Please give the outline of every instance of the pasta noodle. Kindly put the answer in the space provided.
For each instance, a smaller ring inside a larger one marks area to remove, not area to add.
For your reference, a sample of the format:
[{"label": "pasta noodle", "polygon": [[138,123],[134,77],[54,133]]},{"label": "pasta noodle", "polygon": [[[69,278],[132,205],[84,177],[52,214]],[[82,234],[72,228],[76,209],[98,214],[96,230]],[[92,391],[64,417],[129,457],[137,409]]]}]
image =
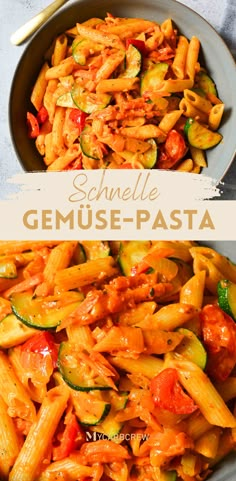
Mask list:
[{"label": "pasta noodle", "polygon": [[[11,481],[42,481],[90,479],[94,481],[133,481],[173,479],[180,481],[207,479],[217,463],[236,447],[236,419],[235,415],[236,383],[235,369],[236,365],[236,305],[229,291],[235,292],[235,265],[223,255],[213,249],[188,241],[83,241],[33,242],[31,248],[28,242],[5,241],[0,244],[2,266],[10,261],[15,265],[16,282],[10,289],[4,284],[0,284],[0,306],[2,310],[0,325],[0,478]],[[213,301],[209,302],[210,290],[214,291]],[[35,283],[36,269],[39,283]]]},{"label": "pasta noodle", "polygon": [[[219,131],[225,106],[219,97],[213,80],[204,66],[200,62],[200,41],[194,34],[189,40],[176,28],[172,19],[168,18],[160,24],[156,22],[140,18],[120,18],[108,13],[104,19],[92,18],[83,23],[79,23],[56,38],[51,49],[51,56],[41,69],[32,92],[31,101],[35,111],[26,113],[30,137],[35,140],[35,145],[44,162],[46,170],[97,169],[104,168],[118,169],[123,168],[168,169],[197,173],[207,166],[207,162],[195,162],[191,147],[207,150],[215,146],[223,139]],[[146,140],[147,147],[144,152],[129,149],[126,145],[128,140]],[[202,127],[208,135],[202,136]],[[193,121],[197,122],[193,129],[191,125]]]}]

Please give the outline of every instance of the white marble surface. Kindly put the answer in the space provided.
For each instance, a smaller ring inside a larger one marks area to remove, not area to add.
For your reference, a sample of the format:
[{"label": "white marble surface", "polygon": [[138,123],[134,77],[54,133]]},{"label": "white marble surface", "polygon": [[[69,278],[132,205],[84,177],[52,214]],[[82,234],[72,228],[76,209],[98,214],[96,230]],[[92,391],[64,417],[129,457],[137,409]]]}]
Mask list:
[{"label": "white marble surface", "polygon": [[[8,127],[8,101],[12,78],[17,64],[25,48],[26,44],[22,46],[12,46],[10,42],[10,36],[16,29],[51,2],[48,0],[0,0],[0,17],[1,21],[0,38],[0,63],[1,67],[0,84],[0,173],[1,189],[0,198],[4,198],[9,192],[10,187],[6,180],[22,170],[13,148]],[[236,59],[236,0],[178,0],[182,3],[193,9],[209,22],[223,38]],[[225,185],[224,191],[222,199],[236,199],[236,162],[235,160],[224,179]]]}]

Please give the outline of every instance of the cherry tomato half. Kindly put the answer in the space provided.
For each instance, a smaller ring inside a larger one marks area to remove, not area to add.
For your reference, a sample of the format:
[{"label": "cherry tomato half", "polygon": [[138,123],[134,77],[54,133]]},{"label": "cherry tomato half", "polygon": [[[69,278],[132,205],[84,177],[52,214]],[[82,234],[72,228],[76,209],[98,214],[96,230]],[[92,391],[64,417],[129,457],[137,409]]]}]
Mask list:
[{"label": "cherry tomato half", "polygon": [[232,318],[227,314],[217,305],[210,304],[203,307],[200,316],[204,344],[205,344],[208,354],[207,370],[210,376],[219,381],[224,381],[230,374],[236,363],[236,325]]},{"label": "cherry tomato half", "polygon": [[197,407],[191,397],[186,394],[183,389],[179,382],[178,377],[178,373],[176,369],[170,368],[166,368],[157,375],[152,379],[150,385],[150,389],[155,405],[170,412],[178,414],[189,414],[195,411]]}]

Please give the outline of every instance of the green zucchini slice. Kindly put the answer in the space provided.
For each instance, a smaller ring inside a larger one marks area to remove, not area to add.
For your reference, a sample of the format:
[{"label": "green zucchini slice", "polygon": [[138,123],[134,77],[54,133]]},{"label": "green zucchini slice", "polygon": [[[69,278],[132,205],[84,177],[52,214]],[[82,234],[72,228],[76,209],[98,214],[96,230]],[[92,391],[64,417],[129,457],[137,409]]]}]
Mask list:
[{"label": "green zucchini slice", "polygon": [[21,344],[27,340],[34,335],[36,331],[34,329],[30,328],[24,324],[13,314],[9,314],[1,320],[0,325],[0,348],[4,349],[8,349],[17,345]]},{"label": "green zucchini slice", "polygon": [[77,63],[82,66],[86,65],[87,56],[91,54],[89,53],[93,53],[100,52],[103,48],[103,46],[92,41],[92,40],[84,38],[78,41],[75,40],[72,44],[72,55],[76,63]]},{"label": "green zucchini slice", "polygon": [[142,261],[143,257],[147,254],[151,246],[151,241],[124,241],[120,243],[120,248],[118,256],[118,261],[122,271],[124,275],[128,276],[132,274],[132,268]]},{"label": "green zucchini slice", "polygon": [[141,82],[141,96],[145,93],[151,92],[155,91],[159,89],[167,73],[169,66],[167,63],[161,63],[163,62],[156,64],[154,67],[149,70],[145,72]]},{"label": "green zucchini slice", "polygon": [[74,102],[72,97],[71,92],[67,92],[61,95],[60,95],[56,101],[56,105],[59,106],[67,108],[78,108]]},{"label": "green zucchini slice", "polygon": [[236,321],[236,284],[228,280],[220,280],[217,287],[218,297],[218,302],[221,309],[229,315]]},{"label": "green zucchini slice", "polygon": [[147,151],[140,155],[140,160],[145,169],[152,169],[155,165],[157,160],[158,154],[158,147],[156,141],[153,139],[148,139],[147,141],[150,145],[150,149],[147,150]]},{"label": "green zucchini slice", "polygon": [[207,353],[202,343],[199,339],[194,332],[186,328],[179,328],[177,331],[185,336],[184,337],[180,344],[175,348],[175,352],[179,353],[197,365],[204,370],[207,362]]},{"label": "green zucchini slice", "polygon": [[93,260],[106,257],[110,255],[110,247],[108,242],[106,241],[94,241],[88,240],[90,241],[81,241],[81,244],[85,254],[86,258],[86,260]]},{"label": "green zucchini slice", "polygon": [[11,279],[13,279],[17,278],[17,270],[16,266],[14,262],[10,260],[6,261],[0,261],[0,278]]},{"label": "green zucchini slice", "polygon": [[80,146],[82,151],[85,156],[93,159],[98,160],[100,159],[100,152],[97,145],[95,144],[94,143],[94,135],[90,126],[86,126],[83,130],[80,135]]},{"label": "green zucchini slice", "polygon": [[218,94],[217,89],[215,83],[211,77],[205,72],[204,71],[200,71],[197,75],[196,77],[196,81],[197,85],[205,94],[210,93],[218,97]]},{"label": "green zucchini slice", "polygon": [[78,243],[76,247],[73,255],[73,259],[74,263],[79,265],[85,263],[87,259],[84,247],[83,246],[81,243]]},{"label": "green zucchini slice", "polygon": [[125,78],[134,78],[138,76],[140,72],[142,64],[142,57],[141,53],[138,49],[138,48],[131,44],[130,44],[126,52],[125,63],[125,68],[124,72],[120,75],[120,77]]},{"label": "green zucchini slice", "polygon": [[221,134],[217,132],[214,132],[209,129],[201,124],[196,120],[189,118],[185,124],[184,131],[187,137],[189,144],[194,147],[204,150],[211,148],[217,145],[223,138]]},{"label": "green zucchini slice", "polygon": [[72,88],[71,94],[73,101],[78,108],[84,112],[90,114],[95,111],[104,109],[110,102],[112,96],[105,93],[92,93],[82,87],[75,82]]},{"label": "green zucchini slice", "polygon": [[[83,295],[78,292],[66,292],[61,294],[58,296],[49,296],[48,298],[38,297],[32,297],[32,295],[28,293],[16,293],[11,296],[11,306],[13,312],[26,326],[41,330],[55,329],[60,323],[76,309],[83,299]],[[65,302],[61,306],[61,301]]]},{"label": "green zucchini slice", "polygon": [[85,426],[95,426],[101,423],[106,418],[109,413],[111,408],[111,404],[103,399],[99,396],[93,395],[99,391],[94,391],[88,392],[78,391],[73,397],[73,403],[75,410],[77,416],[81,424]]},{"label": "green zucchini slice", "polygon": [[80,391],[103,390],[107,390],[112,388],[107,385],[103,378],[95,373],[91,367],[81,361],[81,359],[78,355],[78,346],[72,342],[66,341],[60,344],[59,352],[58,357],[58,367],[61,374],[65,382],[73,389]]},{"label": "green zucchini slice", "polygon": [[176,481],[177,479],[177,472],[174,470],[166,471],[162,471],[162,469],[160,473],[160,477],[159,481]]},{"label": "green zucchini slice", "polygon": [[123,426],[123,423],[115,419],[116,414],[121,410],[125,408],[128,401],[128,394],[126,391],[122,392],[116,392],[113,390],[104,393],[105,397],[108,401],[110,403],[111,407],[109,414],[105,417],[104,421],[94,428],[95,431],[101,433],[110,439],[115,438],[113,437],[118,436]]}]

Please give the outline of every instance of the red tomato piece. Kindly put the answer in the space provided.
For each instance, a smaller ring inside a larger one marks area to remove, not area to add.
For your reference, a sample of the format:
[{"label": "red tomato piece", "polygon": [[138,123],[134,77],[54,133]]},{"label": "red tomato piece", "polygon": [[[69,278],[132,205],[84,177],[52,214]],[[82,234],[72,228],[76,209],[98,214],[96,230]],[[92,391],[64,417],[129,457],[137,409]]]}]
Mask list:
[{"label": "red tomato piece", "polygon": [[31,112],[27,112],[27,120],[28,134],[29,138],[31,138],[33,139],[38,137],[40,129],[39,128],[39,124],[37,119]]},{"label": "red tomato piece", "polygon": [[43,356],[50,355],[52,359],[53,365],[55,368],[57,364],[58,351],[52,334],[46,331],[43,331],[39,333],[34,335],[21,346],[22,351],[29,352],[33,352],[42,354]]},{"label": "red tomato piece", "polygon": [[163,145],[159,145],[159,150],[158,157],[157,161],[155,165],[155,168],[160,169],[170,169],[175,163],[175,161],[169,157],[165,151],[164,147],[164,143]]},{"label": "red tomato piece", "polygon": [[129,39],[126,40],[126,47],[128,50],[129,45],[133,45],[134,46],[139,50],[141,54],[145,55],[147,52],[145,44],[144,40],[143,42],[142,40],[129,38]]},{"label": "red tomato piece", "polygon": [[75,414],[70,411],[65,416],[64,424],[65,426],[63,432],[64,433],[60,433],[60,445],[53,447],[53,461],[61,460],[67,457],[71,452],[79,447],[85,440],[85,435],[77,420]]},{"label": "red tomato piece", "polygon": [[38,112],[37,115],[37,120],[40,125],[44,123],[48,118],[48,112],[47,110],[43,105]]},{"label": "red tomato piece", "polygon": [[84,112],[79,109],[72,109],[69,115],[70,120],[74,123],[76,124],[76,125],[79,129],[79,134],[81,133],[85,126],[86,119],[88,115],[88,114]]},{"label": "red tomato piece", "polygon": [[167,137],[165,143],[165,150],[167,154],[172,159],[176,162],[183,158],[187,151],[187,147],[183,136],[177,130],[173,129],[168,132]]},{"label": "red tomato piece", "polygon": [[178,414],[189,414],[195,411],[197,407],[191,397],[188,396],[184,391],[178,380],[178,373],[176,369],[170,368],[166,368],[157,375],[152,379],[150,385],[150,389],[155,405],[162,409]]},{"label": "red tomato piece", "polygon": [[232,318],[227,314],[218,306],[209,304],[203,307],[201,311],[200,316],[203,338],[208,354],[207,370],[210,376],[219,381],[224,381],[230,374],[236,364],[236,325]]}]

